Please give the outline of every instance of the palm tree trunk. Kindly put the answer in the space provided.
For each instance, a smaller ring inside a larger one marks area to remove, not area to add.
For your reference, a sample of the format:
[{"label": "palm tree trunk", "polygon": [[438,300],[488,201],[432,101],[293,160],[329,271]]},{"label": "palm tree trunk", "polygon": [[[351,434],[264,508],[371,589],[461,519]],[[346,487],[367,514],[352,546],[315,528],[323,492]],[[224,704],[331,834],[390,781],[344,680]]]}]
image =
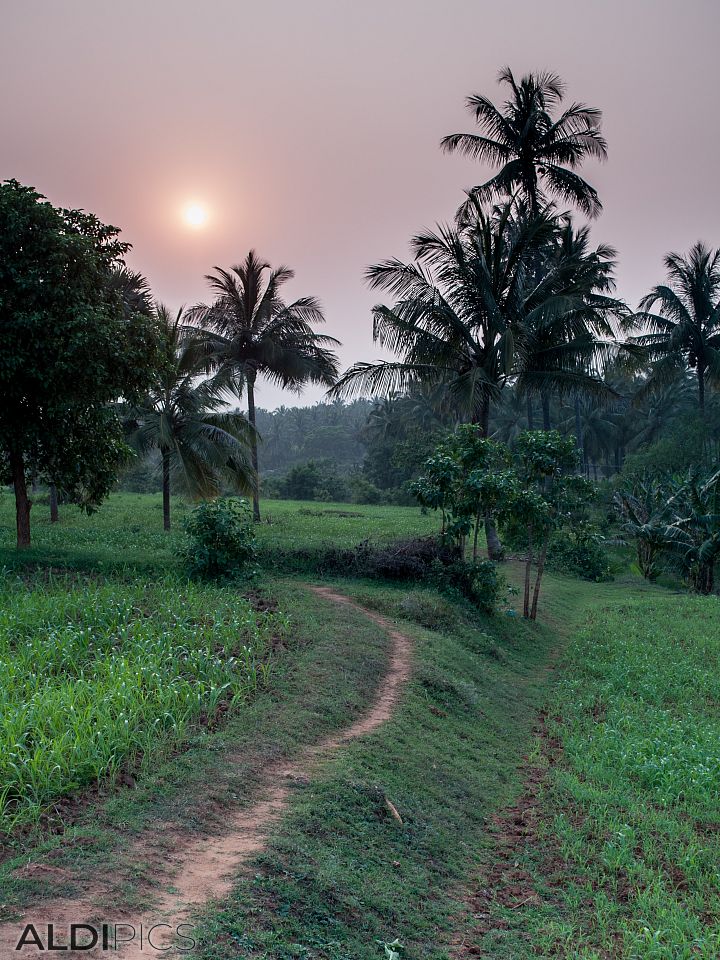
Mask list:
[{"label": "palm tree trunk", "polygon": [[698,362],[697,372],[698,384],[698,393],[699,407],[701,414],[704,418],[705,406],[705,368]]},{"label": "palm tree trunk", "polygon": [[531,395],[528,393],[526,398],[527,410],[527,414],[528,430],[535,430],[534,423],[534,418],[533,403]]},{"label": "palm tree trunk", "polygon": [[250,440],[251,444],[251,459],[255,480],[255,489],[253,493],[253,515],[255,522],[260,522],[259,491],[259,477],[257,443],[257,437],[255,432],[256,418],[254,388],[256,376],[254,372],[248,372],[247,380],[248,418],[252,428],[252,432]]},{"label": "palm tree trunk", "polygon": [[547,391],[541,391],[541,399],[543,419],[543,430],[548,431],[551,429],[550,411],[550,397]]},{"label": "palm tree trunk", "polygon": [[582,461],[584,459],[583,454],[582,431],[581,421],[580,400],[579,395],[576,394],[574,401],[575,432],[576,436],[576,445]]},{"label": "palm tree trunk", "polygon": [[49,487],[49,495],[50,517],[51,523],[55,523],[59,521],[58,506],[58,496],[56,484],[51,483]]},{"label": "palm tree trunk", "polygon": [[[488,554],[488,558],[493,561],[500,561],[504,559],[504,550],[498,535],[494,520],[490,513],[486,513],[484,519],[486,537]],[[489,429],[490,397],[486,395],[483,397],[478,424],[480,435],[484,438],[488,437]]]},{"label": "palm tree trunk", "polygon": [[163,450],[162,455],[162,482],[163,504],[163,519],[164,529],[167,531],[171,529],[170,506],[170,455],[169,451]]},{"label": "palm tree trunk", "polygon": [[23,455],[19,449],[13,449],[10,454],[10,465],[16,504],[16,523],[17,549],[25,549],[31,546],[30,527],[30,511],[32,503],[27,494],[27,485]]}]

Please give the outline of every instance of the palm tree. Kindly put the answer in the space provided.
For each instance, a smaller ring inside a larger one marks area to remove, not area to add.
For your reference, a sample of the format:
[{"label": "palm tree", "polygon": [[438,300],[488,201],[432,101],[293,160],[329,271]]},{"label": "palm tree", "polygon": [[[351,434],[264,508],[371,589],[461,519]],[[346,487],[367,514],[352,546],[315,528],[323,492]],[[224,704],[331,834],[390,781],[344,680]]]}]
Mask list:
[{"label": "palm tree", "polygon": [[553,221],[543,216],[518,223],[516,229],[510,229],[513,203],[489,213],[478,207],[475,227],[439,226],[436,232],[421,233],[410,242],[415,258],[410,264],[394,258],[367,269],[369,286],[385,290],[397,298],[392,308],[380,303],[373,308],[373,338],[380,346],[402,355],[399,361],[358,362],[345,372],[331,391],[331,395],[347,396],[359,394],[386,395],[445,385],[455,406],[465,419],[477,423],[483,436],[487,436],[490,408],[514,372],[521,322],[547,290],[547,284],[528,290],[524,280],[533,256],[554,232]]},{"label": "palm tree", "polygon": [[500,170],[487,182],[467,192],[482,202],[513,194],[519,188],[535,217],[545,201],[545,193],[575,205],[588,217],[596,217],[603,207],[594,188],[575,172],[587,157],[606,159],[607,145],[600,132],[601,110],[574,102],[555,119],[552,112],[564,101],[565,86],[558,76],[548,73],[530,73],[517,82],[507,66],[499,74],[498,81],[510,87],[511,95],[500,110],[486,97],[476,94],[467,98],[467,105],[482,133],[456,133],[443,138],[441,147],[448,152],[459,152],[471,158],[500,166]]},{"label": "palm tree", "polygon": [[245,494],[254,491],[254,473],[250,466],[248,454],[252,429],[242,413],[226,411],[229,383],[223,375],[203,379],[207,364],[197,331],[188,329],[182,309],[174,317],[164,305],[156,307],[158,321],[163,330],[166,351],[165,364],[154,388],[130,414],[131,437],[133,444],[142,455],[159,449],[162,463],[163,512],[164,529],[170,530],[170,503],[171,481],[175,480],[192,498],[218,496],[224,481]]},{"label": "palm tree", "polygon": [[[232,377],[247,390],[248,416],[251,426],[255,427],[255,388],[257,377],[261,375],[282,387],[298,390],[308,382],[331,386],[337,378],[338,360],[331,348],[340,345],[334,338],[314,333],[313,324],[325,322],[318,300],[313,297],[303,297],[287,305],[281,297],[281,287],[295,275],[289,268],[282,266],[273,270],[251,249],[243,262],[227,270],[216,267],[215,273],[205,276],[216,298],[210,305],[198,304],[189,311],[189,320],[209,331],[206,340],[210,362],[219,370]],[[256,479],[253,506],[255,521],[260,520],[257,438],[254,432],[251,436],[252,464]]]},{"label": "palm tree", "polygon": [[[612,296],[616,251],[605,244],[591,250],[588,227],[575,228],[570,217],[565,215],[558,219],[558,229],[553,240],[538,256],[535,277],[547,276],[552,282],[552,296],[529,317],[526,326],[526,339],[517,382],[518,388],[530,398],[535,393],[540,395],[543,417],[543,430],[550,430],[550,393],[563,398],[573,394],[579,405],[581,396],[610,397],[614,393],[596,371],[600,363],[609,359],[617,348],[612,318],[624,318],[627,310],[623,302]],[[532,407],[528,405],[528,422],[532,422]]]},{"label": "palm tree", "polygon": [[[482,436],[488,436],[490,409],[514,374],[527,319],[553,296],[553,273],[537,282],[527,283],[539,251],[550,241],[556,228],[553,220],[546,216],[513,219],[517,204],[510,203],[489,213],[477,204],[475,225],[443,226],[414,238],[411,245],[416,257],[410,264],[393,258],[370,268],[367,274],[371,287],[384,289],[397,298],[394,306],[377,305],[373,310],[375,343],[401,355],[400,360],[355,364],[339,380],[331,392],[337,395],[384,394],[445,385],[458,412],[476,424]],[[488,550],[492,558],[502,554],[493,525],[487,517]]]},{"label": "palm tree", "polygon": [[697,380],[698,404],[702,415],[705,411],[707,383],[720,383],[720,249],[712,251],[699,241],[692,248],[687,258],[672,252],[664,258],[669,283],[656,286],[641,302],[635,318],[638,325],[646,325],[650,332],[634,337],[634,341],[646,349],[653,364],[650,382],[654,384],[674,381],[684,369],[694,370]]}]

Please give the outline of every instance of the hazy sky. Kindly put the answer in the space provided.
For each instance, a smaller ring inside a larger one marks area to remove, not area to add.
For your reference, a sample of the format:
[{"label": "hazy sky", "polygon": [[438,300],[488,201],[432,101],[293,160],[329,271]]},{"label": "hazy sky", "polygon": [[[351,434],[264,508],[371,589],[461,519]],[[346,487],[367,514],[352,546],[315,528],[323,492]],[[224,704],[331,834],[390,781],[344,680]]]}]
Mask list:
[{"label": "hazy sky", "polygon": [[[670,249],[685,251],[697,238],[720,246],[718,51],[720,6],[717,0],[492,0],[263,0],[122,0],[2,0],[0,36],[0,178],[13,177],[35,186],[58,205],[83,207],[121,228],[132,244],[131,265],[147,274],[156,296],[174,306],[206,298],[205,273],[215,264],[230,266],[253,247],[274,264],[285,263],[297,270],[288,294],[320,296],[326,310],[328,332],[343,341],[342,364],[378,356],[372,343],[370,307],[377,297],[363,286],[363,270],[369,263],[391,255],[407,256],[407,240],[415,231],[451,217],[467,187],[486,179],[489,170],[438,150],[442,135],[473,127],[463,99],[473,91],[499,99],[498,69],[557,71],[567,82],[569,96],[602,108],[610,161],[584,168],[606,209],[594,228],[594,240],[613,243],[619,250],[618,290],[632,303],[663,277],[662,256]],[[196,230],[184,223],[181,212],[191,201],[207,206],[208,222]],[[266,386],[260,390],[260,404],[298,403],[297,398]],[[318,399],[322,392],[307,390],[300,403]]]}]

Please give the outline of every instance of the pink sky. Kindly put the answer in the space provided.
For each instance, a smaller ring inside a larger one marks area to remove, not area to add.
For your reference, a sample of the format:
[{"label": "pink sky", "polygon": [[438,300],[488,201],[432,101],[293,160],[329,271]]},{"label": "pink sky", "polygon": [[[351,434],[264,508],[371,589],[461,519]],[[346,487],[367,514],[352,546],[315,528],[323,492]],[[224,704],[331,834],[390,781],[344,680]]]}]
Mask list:
[{"label": "pink sky", "polygon": [[[472,128],[462,102],[473,91],[500,98],[495,75],[507,63],[517,74],[536,69],[557,71],[567,82],[569,96],[601,108],[610,151],[608,164],[584,168],[606,207],[593,236],[619,248],[618,289],[632,303],[663,277],[662,257],[669,249],[684,251],[698,239],[720,246],[720,192],[717,188],[719,132],[717,58],[720,6],[715,0],[517,0],[512,4],[463,0],[268,0],[260,5],[234,0],[127,0],[114,4],[92,0],[27,0],[5,4],[0,35],[0,175],[34,185],[58,205],[83,207],[118,226],[134,245],[130,263],[149,277],[156,296],[175,307],[207,296],[203,275],[215,264],[230,266],[253,246],[274,264],[285,263],[297,270],[290,295],[316,294],[325,304],[328,332],[343,341],[342,364],[378,356],[371,339],[370,307],[376,298],[361,280],[367,264],[391,255],[406,256],[408,238],[419,229],[451,217],[465,188],[486,178],[489,170],[439,151],[443,134]],[[211,218],[203,230],[190,230],[180,219],[183,206],[192,200],[206,204]],[[265,386],[258,401],[265,406],[299,402],[296,396]],[[307,390],[300,403],[319,399],[321,391]]]}]

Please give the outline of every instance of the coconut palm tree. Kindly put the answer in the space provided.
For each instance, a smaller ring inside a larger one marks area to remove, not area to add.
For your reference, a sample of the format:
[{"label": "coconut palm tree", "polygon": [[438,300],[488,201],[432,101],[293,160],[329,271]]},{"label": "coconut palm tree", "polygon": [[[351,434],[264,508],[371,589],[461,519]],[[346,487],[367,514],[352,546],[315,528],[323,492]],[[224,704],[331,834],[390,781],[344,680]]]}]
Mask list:
[{"label": "coconut palm tree", "polygon": [[[335,382],[338,371],[338,360],[332,348],[340,344],[334,338],[317,334],[312,326],[325,321],[319,302],[313,297],[304,297],[288,304],[281,297],[281,287],[295,275],[285,265],[271,271],[270,265],[259,258],[254,250],[250,250],[243,262],[226,270],[215,266],[215,273],[205,276],[216,298],[208,305],[198,304],[188,312],[190,321],[205,329],[208,360],[214,368],[234,379],[239,388],[247,389],[248,421],[255,427],[255,388],[258,375],[285,388],[297,390],[309,382],[330,386]],[[253,507],[255,520],[260,520],[257,437],[254,432],[251,436],[251,457],[256,479]]]},{"label": "coconut palm tree", "polygon": [[253,431],[243,414],[226,410],[229,390],[228,380],[222,375],[205,378],[207,364],[197,331],[188,328],[183,310],[174,315],[160,303],[155,312],[164,333],[166,355],[165,364],[154,388],[130,414],[131,442],[142,455],[154,449],[160,451],[162,466],[163,509],[164,529],[169,530],[171,525],[170,510],[171,483],[175,482],[191,497],[211,497],[219,494],[224,483],[243,493],[254,492],[254,474],[249,459],[250,441]]},{"label": "coconut palm tree", "polygon": [[[488,436],[490,410],[516,372],[517,361],[522,352],[525,323],[541,305],[550,310],[555,280],[551,270],[537,282],[529,282],[537,255],[556,233],[555,221],[544,214],[534,218],[517,217],[517,205],[512,202],[488,212],[475,203],[476,221],[472,226],[443,226],[415,237],[411,244],[416,259],[409,264],[393,258],[368,269],[367,276],[371,286],[385,290],[397,298],[392,307],[380,304],[373,308],[375,343],[400,355],[400,360],[355,364],[338,381],[332,392],[337,395],[367,394],[383,395],[445,385],[455,408],[465,419],[474,422],[483,436]],[[502,553],[489,517],[486,526],[489,552],[494,558]]]},{"label": "coconut palm tree", "polygon": [[703,415],[705,410],[707,384],[720,384],[720,249],[713,251],[698,241],[686,258],[674,252],[664,258],[669,283],[656,286],[641,302],[634,321],[650,330],[632,339],[646,349],[653,364],[649,384],[654,385],[675,380],[686,368],[694,371],[697,381],[698,406]]},{"label": "coconut palm tree", "polygon": [[588,157],[606,159],[607,145],[600,132],[601,111],[581,103],[572,103],[556,117],[552,115],[563,103],[566,88],[560,78],[550,73],[529,73],[518,82],[507,66],[499,74],[498,81],[510,88],[510,97],[500,110],[485,96],[474,94],[467,99],[467,105],[480,129],[481,133],[454,133],[442,139],[442,148],[448,152],[459,152],[470,158],[500,166],[500,170],[484,184],[472,188],[468,193],[483,202],[510,195],[520,190],[534,217],[539,213],[547,195],[575,205],[588,217],[596,217],[603,207],[594,188],[575,172]]},{"label": "coconut palm tree", "polygon": [[[553,295],[529,317],[526,323],[525,348],[520,362],[517,386],[529,398],[535,394],[540,395],[544,430],[550,430],[550,394],[562,399],[573,394],[579,403],[581,396],[610,398],[614,393],[597,370],[617,351],[616,334],[612,319],[623,319],[627,313],[624,303],[612,296],[616,251],[605,244],[591,250],[588,227],[575,228],[570,217],[565,215],[558,219],[558,228],[553,240],[540,253],[534,266],[536,277],[548,277],[552,282]],[[531,406],[527,420],[532,421]]]}]

